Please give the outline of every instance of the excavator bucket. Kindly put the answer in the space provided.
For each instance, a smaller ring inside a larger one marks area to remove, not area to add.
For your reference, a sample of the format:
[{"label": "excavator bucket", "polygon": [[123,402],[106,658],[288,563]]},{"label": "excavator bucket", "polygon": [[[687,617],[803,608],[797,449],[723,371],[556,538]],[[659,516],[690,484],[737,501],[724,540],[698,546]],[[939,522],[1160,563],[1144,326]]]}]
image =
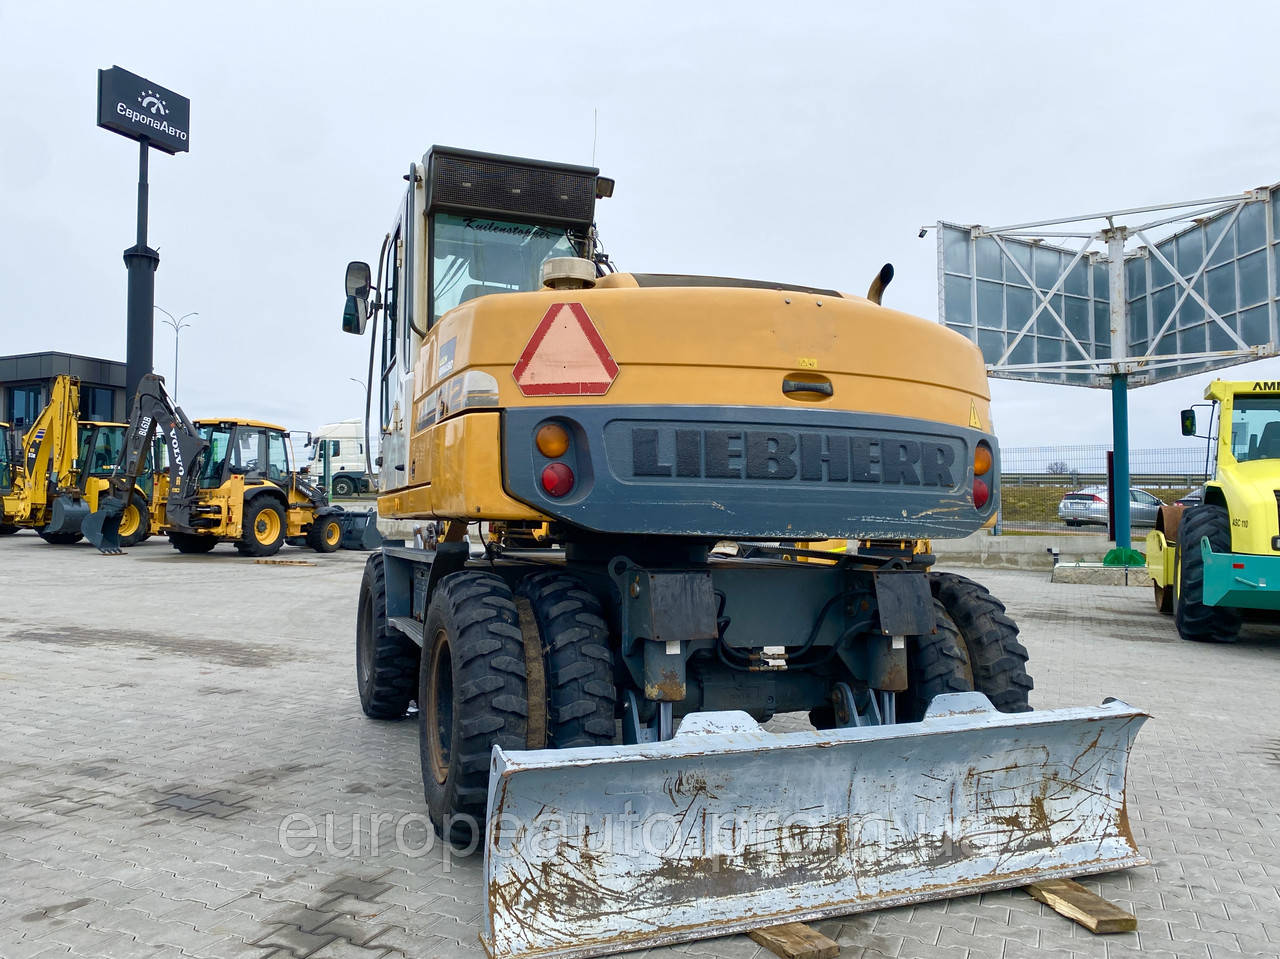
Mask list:
[{"label": "excavator bucket", "polygon": [[939,695],[921,723],[780,734],[767,733],[742,712],[692,714],[669,741],[639,745],[493,753],[485,853],[487,904],[482,942],[492,958],[597,956],[808,920],[1146,864],[1136,847],[1126,816],[1125,779],[1131,744],[1146,714],[1114,699],[1100,706],[1003,715],[979,692]]},{"label": "excavator bucket", "polygon": [[117,497],[100,497],[97,510],[87,515],[82,521],[81,531],[89,542],[106,555],[122,554],[119,537],[119,530],[125,503]]},{"label": "excavator bucket", "polygon": [[336,514],[341,525],[342,531],[341,548],[356,551],[370,551],[380,548],[384,543],[377,527],[377,513],[375,509],[370,509],[364,512],[356,512],[346,511]]}]

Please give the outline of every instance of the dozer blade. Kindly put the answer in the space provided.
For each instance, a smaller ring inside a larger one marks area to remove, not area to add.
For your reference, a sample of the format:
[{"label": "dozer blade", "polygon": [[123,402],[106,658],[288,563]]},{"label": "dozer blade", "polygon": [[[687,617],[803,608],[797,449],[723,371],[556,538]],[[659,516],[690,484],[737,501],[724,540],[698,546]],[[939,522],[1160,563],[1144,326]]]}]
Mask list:
[{"label": "dozer blade", "polygon": [[81,531],[88,541],[106,555],[122,554],[119,538],[119,529],[124,510],[124,502],[117,497],[104,497],[99,500],[98,509],[84,518],[81,524]]},{"label": "dozer blade", "polygon": [[686,717],[674,739],[657,744],[493,753],[485,857],[487,905],[482,943],[493,957],[589,957],[720,935],[786,922],[821,918],[1145,864],[1127,822],[1124,788],[1129,748],[1146,714],[1114,699],[1099,707],[1010,714],[997,713],[981,693],[939,695],[921,723],[775,735],[763,731],[743,712],[703,713]]}]

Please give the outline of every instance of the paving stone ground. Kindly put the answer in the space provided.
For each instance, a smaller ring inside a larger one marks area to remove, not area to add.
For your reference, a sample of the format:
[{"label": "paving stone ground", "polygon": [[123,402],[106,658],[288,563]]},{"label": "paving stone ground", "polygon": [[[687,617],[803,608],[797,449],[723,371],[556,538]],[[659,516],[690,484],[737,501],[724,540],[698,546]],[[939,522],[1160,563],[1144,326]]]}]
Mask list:
[{"label": "paving stone ground", "polygon": [[[352,629],[363,554],[286,550],[282,558],[309,559],[315,566],[258,566],[224,547],[204,557],[179,557],[160,539],[110,559],[85,546],[57,548],[22,533],[0,540],[0,936],[2,959],[66,955],[98,957],[462,957],[482,955],[476,940],[482,906],[480,863],[429,852],[413,724],[369,722],[360,712],[353,686]],[[1088,879],[1086,885],[1138,914],[1137,933],[1096,938],[1015,890],[817,923],[851,957],[963,959],[1280,956],[1280,628],[1250,624],[1236,646],[1184,644],[1141,589],[1051,584],[1043,572],[965,571],[987,583],[1018,619],[1031,654],[1037,707],[1098,702],[1116,695],[1155,714],[1138,738],[1129,776],[1129,810],[1135,834],[1153,866]],[[744,936],[652,950],[645,955],[748,959],[770,955]]]}]

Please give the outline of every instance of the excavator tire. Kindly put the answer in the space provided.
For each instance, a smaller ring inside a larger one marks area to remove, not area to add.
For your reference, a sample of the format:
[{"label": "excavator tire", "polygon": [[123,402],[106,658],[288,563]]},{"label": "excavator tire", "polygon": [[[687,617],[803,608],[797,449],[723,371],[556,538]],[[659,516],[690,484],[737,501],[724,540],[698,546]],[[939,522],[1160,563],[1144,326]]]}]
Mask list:
[{"label": "excavator tire", "polygon": [[[608,628],[600,601],[577,577],[553,569],[527,575],[517,587],[517,601],[526,600],[535,620],[544,653],[547,727],[546,746],[553,748],[606,745],[614,742],[616,694]],[[533,723],[534,693],[530,676],[530,710]]]},{"label": "excavator tire", "polygon": [[1231,552],[1231,541],[1228,511],[1221,506],[1204,504],[1188,508],[1183,514],[1178,532],[1178,557],[1176,574],[1175,624],[1181,638],[1189,641],[1227,643],[1236,641],[1241,625],[1240,612],[1234,608],[1203,605],[1203,581],[1204,565],[1200,547],[1201,539],[1207,536],[1214,552]]},{"label": "excavator tire", "polygon": [[46,532],[41,530],[37,530],[38,535],[46,542],[53,545],[69,545],[77,543],[83,538],[83,534],[76,532]]},{"label": "excavator tire", "polygon": [[420,658],[418,645],[387,624],[385,571],[383,555],[379,552],[370,556],[366,563],[359,594],[356,636],[356,661],[357,683],[362,709],[367,716],[381,720],[395,720],[403,718],[416,693]]},{"label": "excavator tire", "polygon": [[135,490],[130,506],[126,508],[120,518],[119,537],[119,546],[126,548],[137,545],[150,536],[150,511],[146,499]]},{"label": "excavator tire", "polygon": [[8,524],[0,524],[0,535],[10,535],[16,533],[19,527]]},{"label": "excavator tire", "polygon": [[507,583],[493,573],[465,569],[444,577],[436,588],[427,611],[418,691],[421,768],[429,814],[438,835],[473,852],[483,838],[491,752],[495,743],[507,750],[526,749],[528,705],[523,639],[516,605]]},{"label": "excavator tire", "polygon": [[286,529],[285,512],[275,500],[263,495],[250,500],[245,506],[242,537],[237,545],[241,552],[249,556],[262,557],[271,556],[278,552],[284,543]]},{"label": "excavator tire", "polygon": [[909,639],[907,648],[908,688],[897,696],[897,722],[917,722],[921,720],[934,697],[943,693],[972,691],[974,687],[974,675],[966,645],[958,628],[940,599],[934,599],[936,633]]},{"label": "excavator tire", "polygon": [[999,711],[1009,713],[1030,711],[1029,692],[1035,685],[1026,668],[1029,652],[1018,640],[1019,628],[1006,613],[1005,606],[982,585],[966,577],[950,573],[930,573],[930,583],[934,597],[940,600],[961,633],[969,657],[975,689],[988,697]]},{"label": "excavator tire", "polygon": [[168,535],[172,547],[184,554],[201,554],[210,552],[217,544],[217,540],[211,536],[170,531]]},{"label": "excavator tire", "polygon": [[342,536],[342,528],[336,516],[328,515],[314,521],[311,526],[306,536],[306,544],[319,553],[332,553],[340,548]]}]

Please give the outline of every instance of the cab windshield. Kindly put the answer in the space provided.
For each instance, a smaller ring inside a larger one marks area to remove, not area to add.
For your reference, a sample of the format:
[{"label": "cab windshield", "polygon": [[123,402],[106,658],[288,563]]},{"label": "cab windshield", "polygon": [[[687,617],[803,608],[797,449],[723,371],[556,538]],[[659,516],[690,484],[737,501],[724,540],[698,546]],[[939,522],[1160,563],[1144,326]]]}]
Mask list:
[{"label": "cab windshield", "polygon": [[449,310],[464,302],[487,294],[536,290],[540,288],[540,266],[548,258],[582,255],[582,244],[563,227],[546,227],[518,222],[437,213],[433,218],[432,255],[432,323]]},{"label": "cab windshield", "polygon": [[100,426],[80,431],[79,460],[84,470],[90,475],[99,477],[111,475],[120,458],[123,445],[125,428],[121,426]]},{"label": "cab windshield", "polygon": [[221,486],[223,472],[230,444],[231,431],[229,427],[202,425],[199,429],[200,435],[209,445],[209,454],[205,461],[199,480],[200,488],[209,489]]},{"label": "cab windshield", "polygon": [[1280,459],[1280,397],[1253,397],[1237,395],[1233,403],[1232,424],[1232,454],[1238,462],[1265,459]]}]

